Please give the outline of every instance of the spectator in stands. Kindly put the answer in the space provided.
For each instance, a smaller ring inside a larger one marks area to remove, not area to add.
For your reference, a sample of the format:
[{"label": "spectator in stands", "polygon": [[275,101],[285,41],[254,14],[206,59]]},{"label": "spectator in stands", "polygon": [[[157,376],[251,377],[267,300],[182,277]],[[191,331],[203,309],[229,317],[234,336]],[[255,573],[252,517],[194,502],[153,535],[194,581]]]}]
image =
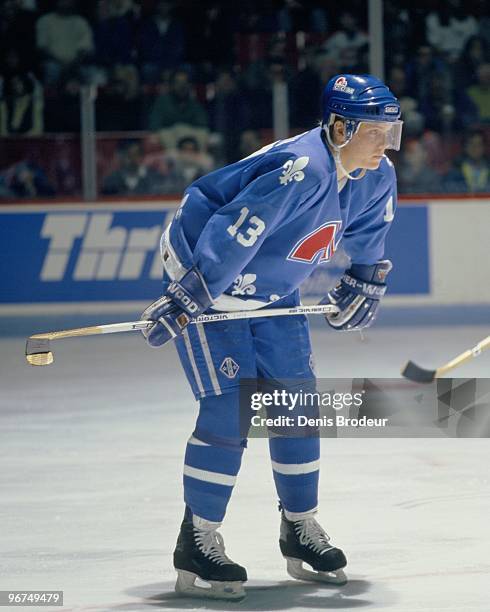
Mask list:
[{"label": "spectator in stands", "polygon": [[479,0],[474,7],[479,26],[479,32],[480,36],[484,39],[488,47],[490,47],[490,15],[488,9],[488,4],[487,0]]},{"label": "spectator in stands", "polygon": [[136,14],[131,0],[108,0],[102,8],[99,4],[98,19],[94,31],[97,65],[105,68],[110,71],[113,66],[117,64],[127,65],[136,61],[135,37],[136,25]]},{"label": "spectator in stands", "polygon": [[270,89],[271,84],[270,79],[270,70],[272,65],[276,65],[287,66],[286,47],[286,38],[282,35],[277,35],[270,38],[265,56],[250,63],[244,72],[242,77],[242,81],[245,87],[249,90],[255,90]]},{"label": "spectator in stands", "polygon": [[457,193],[461,192],[478,193],[490,193],[490,162],[485,150],[485,143],[484,132],[480,130],[471,130],[465,135],[462,156],[455,161],[452,168],[444,178],[445,191]]},{"label": "spectator in stands", "polygon": [[143,81],[149,83],[157,83],[163,70],[173,71],[183,63],[185,54],[185,34],[183,24],[173,13],[173,4],[167,0],[159,0],[156,4],[154,12],[141,20],[138,26],[137,43],[138,60]]},{"label": "spectator in stands", "polygon": [[239,15],[238,20],[238,28],[240,32],[253,33],[275,33],[287,30],[287,26],[284,20],[285,15],[281,8],[282,2],[273,1],[265,2],[258,0],[254,0],[247,2],[242,2],[238,4]]},{"label": "spectator in stands", "polygon": [[230,163],[238,159],[239,134],[245,128],[247,113],[244,96],[232,71],[227,69],[222,69],[218,73],[214,86],[214,96],[207,107],[210,120],[210,127],[212,131],[220,135],[221,147],[221,158],[224,163]]},{"label": "spectator in stands", "polygon": [[79,153],[79,145],[76,140],[61,138],[57,138],[52,144],[50,148],[50,170],[55,182],[56,190],[58,196],[80,196],[81,192],[81,183]]},{"label": "spectator in stands", "polygon": [[176,150],[168,152],[167,157],[169,161],[171,179],[174,184],[176,193],[183,191],[189,184],[198,178],[209,172],[213,169],[213,160],[209,155],[201,150],[198,140],[192,137],[183,137],[177,144]]},{"label": "spectator in stands", "polygon": [[468,39],[478,33],[478,24],[474,16],[469,14],[468,10],[463,4],[461,0],[446,0],[441,3],[437,3],[437,9],[429,12],[426,18],[426,33],[428,42],[439,52],[445,56],[451,62],[455,61],[460,55]]},{"label": "spectator in stands", "polygon": [[410,125],[411,123],[420,121],[420,114],[418,111],[418,101],[407,91],[405,71],[399,67],[393,67],[390,72],[387,83],[390,89],[399,100],[404,122],[404,131],[406,131],[407,123]]},{"label": "spectator in stands", "polygon": [[348,64],[352,65],[357,62],[358,52],[369,43],[369,39],[366,33],[362,31],[354,14],[348,11],[343,11],[340,16],[340,29],[333,34],[326,42],[324,46],[325,51],[342,67]]},{"label": "spectator in stands", "polygon": [[400,7],[394,2],[383,3],[384,19],[385,26],[384,33],[384,39],[385,49],[390,51],[386,58],[387,69],[394,67],[393,55],[406,57],[411,50],[410,45],[411,42],[413,47],[413,27],[410,13],[407,8],[400,10]]},{"label": "spectator in stands", "polygon": [[3,172],[0,181],[3,186],[2,190],[3,192],[2,197],[13,198],[27,198],[31,199],[45,197],[51,197],[55,195],[55,191],[53,187],[50,183],[43,169],[33,162],[28,160],[24,160],[15,164]]},{"label": "spectator in stands", "polygon": [[127,65],[117,64],[111,71],[109,80],[106,86],[99,89],[99,93],[96,103],[96,122],[98,131],[124,131],[141,130],[143,126],[142,115],[142,104],[138,71],[134,65]]},{"label": "spectator in stands", "polygon": [[14,75],[8,78],[4,84],[3,95],[0,101],[0,136],[19,134],[26,135],[40,135],[43,131],[43,95],[42,88],[33,75],[30,73]]},{"label": "spectator in stands", "polygon": [[337,61],[326,54],[324,50],[320,49],[316,49],[315,54],[315,60],[314,64],[316,72],[317,72],[322,86],[329,81],[331,77],[339,73],[340,71]]},{"label": "spectator in stands", "polygon": [[142,144],[139,140],[131,139],[120,143],[118,147],[119,167],[103,181],[102,189],[102,193],[106,195],[145,195],[162,193],[164,191],[165,177],[153,169],[146,166],[143,162],[143,149]]},{"label": "spectator in stands", "polygon": [[401,193],[429,193],[441,191],[442,185],[440,177],[428,166],[427,159],[427,153],[423,144],[418,140],[414,139],[404,144],[403,151],[401,155],[400,162],[397,166],[397,170],[399,189]]},{"label": "spectator in stands", "polygon": [[81,83],[79,70],[75,67],[72,71],[66,72],[59,84],[55,96],[45,96],[44,113],[44,117],[45,131],[58,133],[67,132],[80,132],[80,93]]},{"label": "spectator in stands", "polygon": [[286,42],[283,36],[278,35],[271,38],[266,57],[251,63],[243,73],[242,81],[244,88],[244,94],[249,114],[246,122],[248,127],[254,129],[270,128],[273,123],[272,103],[273,99],[273,87],[276,82],[289,84],[291,76],[291,70],[286,61]]},{"label": "spectator in stands", "polygon": [[426,128],[439,133],[446,133],[451,131],[455,126],[456,114],[453,97],[453,90],[451,86],[451,82],[445,73],[433,73],[430,77],[428,84],[428,93],[419,99],[419,109],[425,120]]},{"label": "spectator in stands", "polygon": [[[425,118],[421,113],[416,110],[408,113],[403,125],[404,137],[409,141],[416,140],[423,146],[427,160],[427,165],[439,175],[441,175],[447,172],[450,161],[447,145],[452,141],[449,137],[449,142],[445,141],[445,137],[425,127]],[[400,155],[392,155],[397,158]]]},{"label": "spectator in stands", "polygon": [[44,83],[51,85],[57,83],[65,72],[72,71],[79,66],[93,52],[94,48],[91,28],[87,20],[76,12],[75,0],[57,0],[55,10],[40,17],[36,24],[36,34],[37,46],[42,55],[44,74]]},{"label": "spectator in stands", "polygon": [[446,63],[439,58],[435,56],[431,46],[424,44],[418,47],[415,53],[415,57],[408,62],[405,71],[407,80],[406,84],[408,92],[420,102],[426,99],[430,94],[432,86],[432,79],[433,75],[443,75],[446,80],[445,89],[450,86],[449,73]]},{"label": "spectator in stands", "polygon": [[142,139],[142,146],[144,155],[142,163],[146,166],[152,168],[162,175],[166,177],[169,175],[169,165],[165,149],[158,135],[147,132],[145,136]]},{"label": "spectator in stands", "polygon": [[478,80],[477,84],[471,86],[466,89],[466,94],[473,106],[473,111],[470,115],[469,120],[475,123],[490,123],[490,63],[484,63],[479,66],[477,70],[477,76]]},{"label": "spectator in stands", "polygon": [[262,85],[253,89],[244,90],[248,111],[248,117],[246,121],[247,127],[254,129],[269,129],[273,124],[273,91],[275,83],[286,84],[289,88],[290,70],[283,60],[270,60],[266,68]]},{"label": "spectator in stands", "polygon": [[454,67],[454,82],[456,90],[465,89],[472,85],[477,84],[478,80],[477,72],[480,65],[490,62],[490,54],[487,42],[482,36],[472,36],[467,42],[461,56]]},{"label": "spectator in stands", "polygon": [[321,80],[317,67],[317,57],[315,49],[306,49],[301,57],[303,68],[294,75],[291,80],[290,113],[290,122],[293,127],[308,127],[315,123],[321,115],[319,102],[323,85],[326,81]]},{"label": "spectator in stands", "polygon": [[323,2],[309,2],[293,0],[286,0],[280,10],[279,15],[280,30],[287,32],[311,32],[326,33],[329,29],[329,19],[328,14]]},{"label": "spectator in stands", "polygon": [[239,149],[241,158],[247,157],[261,148],[262,144],[260,137],[258,132],[254,130],[246,130],[240,134],[240,145]]},{"label": "spectator in stands", "polygon": [[199,102],[194,98],[189,74],[183,70],[177,70],[170,79],[169,90],[168,94],[164,94],[157,97],[150,111],[148,123],[148,129],[155,131],[172,126],[178,123],[182,123],[191,126],[206,128],[208,125],[208,118],[205,110]]},{"label": "spectator in stands", "polygon": [[23,10],[20,6],[18,0],[4,0],[0,4],[0,74],[5,76],[8,72],[8,66],[7,59],[10,54],[14,53],[17,58],[17,65],[14,72],[27,72],[36,69],[35,42],[35,23],[34,12]]},{"label": "spectator in stands", "polygon": [[205,81],[214,72],[214,68],[224,63],[233,64],[234,43],[233,36],[233,23],[236,19],[237,3],[220,0],[206,0],[206,2],[189,2],[190,8],[182,15],[186,17],[185,27],[186,31],[186,54],[187,60],[195,65],[196,74],[201,73],[200,80]]}]

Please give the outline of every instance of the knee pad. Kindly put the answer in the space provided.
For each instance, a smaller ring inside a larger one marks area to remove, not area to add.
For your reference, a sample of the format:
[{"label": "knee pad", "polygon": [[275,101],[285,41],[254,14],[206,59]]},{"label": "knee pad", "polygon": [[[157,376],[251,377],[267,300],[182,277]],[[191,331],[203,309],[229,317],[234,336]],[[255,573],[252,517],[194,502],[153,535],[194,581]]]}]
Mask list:
[{"label": "knee pad", "polygon": [[247,439],[221,437],[201,428],[196,428],[192,435],[196,439],[206,444],[229,450],[241,452],[247,447]]},{"label": "knee pad", "polygon": [[194,438],[207,444],[230,450],[235,450],[241,452],[246,448],[247,444],[246,434],[248,429],[244,430],[241,424],[239,409],[239,392],[234,392],[216,396],[205,397],[200,400],[200,409],[195,429],[193,433]]}]

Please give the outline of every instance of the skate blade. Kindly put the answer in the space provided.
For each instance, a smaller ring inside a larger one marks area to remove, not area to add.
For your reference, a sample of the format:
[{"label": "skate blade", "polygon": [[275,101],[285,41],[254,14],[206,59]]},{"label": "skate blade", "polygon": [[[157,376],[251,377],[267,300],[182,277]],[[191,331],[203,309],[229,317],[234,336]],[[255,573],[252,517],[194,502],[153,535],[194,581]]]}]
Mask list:
[{"label": "skate blade", "polygon": [[[215,599],[220,600],[240,600],[244,598],[246,594],[243,586],[243,582],[238,582],[204,581],[196,574],[183,570],[177,570],[178,575],[175,590],[178,594],[189,597]],[[197,580],[203,584],[210,586],[200,586],[195,584]]]},{"label": "skate blade", "polygon": [[348,582],[348,578],[342,569],[326,572],[328,571],[320,571],[304,569],[302,560],[286,557],[287,563],[287,571],[290,576],[298,580],[318,582],[340,585],[344,585]]}]

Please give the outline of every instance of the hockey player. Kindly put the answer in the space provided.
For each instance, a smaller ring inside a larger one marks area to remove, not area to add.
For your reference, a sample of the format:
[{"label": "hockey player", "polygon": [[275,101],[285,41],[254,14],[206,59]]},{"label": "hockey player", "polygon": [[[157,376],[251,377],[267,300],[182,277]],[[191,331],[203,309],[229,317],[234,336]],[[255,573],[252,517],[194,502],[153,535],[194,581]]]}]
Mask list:
[{"label": "hockey player", "polygon": [[[177,591],[192,595],[231,599],[243,597],[247,571],[226,556],[222,537],[218,532],[237,477],[246,440],[240,435],[238,386],[240,378],[295,379],[314,380],[307,317],[255,318],[235,321],[188,325],[193,318],[209,309],[221,311],[298,306],[300,285],[318,265],[330,259],[341,240],[353,264],[323,302],[336,305],[338,313],[326,315],[327,324],[339,331],[361,329],[373,323],[392,263],[383,259],[385,236],[392,222],[396,199],[396,178],[392,163],[384,156],[385,148],[399,149],[402,125],[399,103],[387,87],[375,77],[344,74],[332,78],[324,89],[322,125],[298,136],[270,144],[242,160],[204,176],[190,185],[174,218],[161,240],[164,269],[164,295],[147,308],[142,316],[155,324],[144,333],[151,346],[160,346],[174,338],[185,371],[200,408],[194,431],[187,442],[184,470],[185,513],[174,554],[174,564],[178,574]],[[281,509],[280,549],[287,562],[288,573],[298,579],[344,582],[345,556],[316,521],[320,446],[318,437],[271,436],[269,443],[274,478]],[[207,589],[194,585],[197,577],[210,583]],[[303,561],[313,569],[303,569]]]}]

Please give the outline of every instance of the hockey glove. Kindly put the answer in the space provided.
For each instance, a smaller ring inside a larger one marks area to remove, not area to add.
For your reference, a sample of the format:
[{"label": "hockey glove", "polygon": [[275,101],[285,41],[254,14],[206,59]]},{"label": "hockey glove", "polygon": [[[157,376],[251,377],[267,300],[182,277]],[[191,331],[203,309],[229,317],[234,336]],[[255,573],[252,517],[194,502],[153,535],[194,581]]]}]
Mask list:
[{"label": "hockey glove", "polygon": [[197,317],[213,303],[204,280],[196,268],[191,268],[180,281],[172,281],[169,286],[165,295],[149,305],[140,317],[144,320],[155,321],[153,325],[142,332],[150,346],[157,347],[180,335],[193,318]]},{"label": "hockey glove", "polygon": [[327,294],[326,298],[319,303],[324,304],[333,304],[339,308],[339,312],[325,315],[327,323],[334,329],[338,331],[346,331],[357,330],[369,327],[375,319],[381,298],[386,292],[385,278],[392,268],[392,263],[388,260],[383,260],[374,265],[353,264],[350,269],[346,271],[335,288]]}]

